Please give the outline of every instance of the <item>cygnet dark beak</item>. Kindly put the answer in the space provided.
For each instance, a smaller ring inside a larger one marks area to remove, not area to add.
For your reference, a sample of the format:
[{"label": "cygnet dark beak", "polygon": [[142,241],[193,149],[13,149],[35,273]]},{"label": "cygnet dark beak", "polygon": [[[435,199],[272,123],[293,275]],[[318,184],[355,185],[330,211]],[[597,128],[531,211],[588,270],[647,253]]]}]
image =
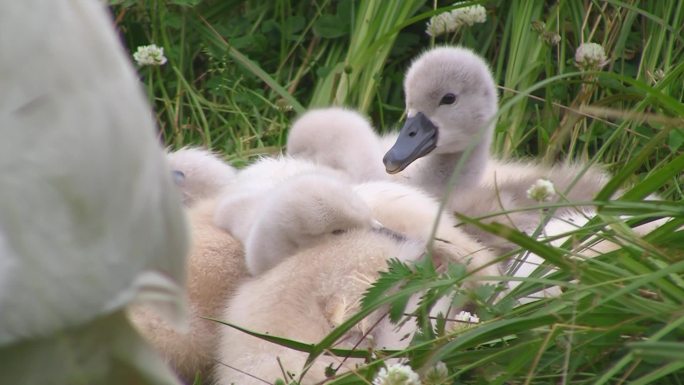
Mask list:
[{"label": "cygnet dark beak", "polygon": [[383,159],[386,168],[386,172],[392,174],[397,173],[403,170],[415,160],[428,154],[436,147],[438,135],[438,127],[433,124],[421,111],[414,116],[406,120],[393,147],[386,153]]}]

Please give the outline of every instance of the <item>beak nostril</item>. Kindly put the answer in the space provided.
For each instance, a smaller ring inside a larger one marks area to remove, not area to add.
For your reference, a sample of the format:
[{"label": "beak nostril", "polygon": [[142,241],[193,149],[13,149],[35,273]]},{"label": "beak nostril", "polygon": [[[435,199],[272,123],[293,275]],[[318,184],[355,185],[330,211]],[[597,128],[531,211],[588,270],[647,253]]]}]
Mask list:
[{"label": "beak nostril", "polygon": [[400,131],[395,143],[387,152],[383,160],[386,172],[390,174],[394,174],[403,170],[417,159],[422,157],[429,153],[436,148],[436,144],[438,135],[438,127],[422,113],[418,112],[415,116],[408,118]]}]

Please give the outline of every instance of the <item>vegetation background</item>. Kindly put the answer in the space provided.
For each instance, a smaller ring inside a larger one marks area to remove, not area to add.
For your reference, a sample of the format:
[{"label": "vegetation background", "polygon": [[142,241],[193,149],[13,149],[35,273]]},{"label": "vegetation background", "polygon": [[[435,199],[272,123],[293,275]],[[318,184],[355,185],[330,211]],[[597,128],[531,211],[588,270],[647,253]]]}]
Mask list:
[{"label": "vegetation background", "polygon": [[[485,286],[478,292],[461,293],[480,305],[483,324],[454,331],[439,330],[439,322],[422,323],[424,338],[398,354],[409,357],[414,368],[423,371],[439,360],[448,364],[449,376],[445,383],[491,384],[684,384],[684,233],[679,229],[684,223],[684,102],[684,2],[675,0],[641,1],[589,0],[452,2],[416,0],[248,0],[110,0],[116,23],[129,50],[152,43],[162,46],[169,63],[156,67],[142,67],[138,70],[157,115],[161,140],[172,149],[194,144],[211,148],[240,168],[256,156],[281,152],[292,120],[309,107],[341,105],[357,109],[368,115],[380,133],[400,125],[403,113],[402,77],[412,58],[434,44],[459,44],[474,49],[489,61],[500,90],[500,112],[493,151],[504,157],[532,157],[548,164],[565,158],[605,164],[615,177],[595,200],[601,214],[572,237],[576,242],[598,232],[622,244],[620,249],[587,262],[568,259],[572,241],[558,248],[515,234],[506,235],[524,249],[534,251],[560,270],[547,278],[532,278],[501,300],[492,301],[494,286]],[[432,282],[435,296],[457,289],[468,277],[462,274],[439,276],[433,271],[396,266],[386,278],[392,285],[402,281],[406,290],[419,291]],[[436,14],[469,4],[482,4],[487,10],[487,21],[433,38],[425,33],[427,20]],[[609,60],[600,72],[580,72],[574,64],[575,49],[583,42],[600,43]],[[512,300],[552,282],[567,288],[560,297],[517,307]],[[674,219],[644,238],[636,237],[629,227],[665,216]],[[364,382],[339,370],[335,383]],[[605,201],[618,187],[629,187],[620,201]],[[379,361],[356,373],[371,380]],[[333,343],[330,337],[311,350],[312,358]],[[376,307],[395,299],[379,296],[365,304]],[[663,200],[642,201],[650,193],[658,193]],[[628,222],[619,220],[620,215],[633,215]]]}]

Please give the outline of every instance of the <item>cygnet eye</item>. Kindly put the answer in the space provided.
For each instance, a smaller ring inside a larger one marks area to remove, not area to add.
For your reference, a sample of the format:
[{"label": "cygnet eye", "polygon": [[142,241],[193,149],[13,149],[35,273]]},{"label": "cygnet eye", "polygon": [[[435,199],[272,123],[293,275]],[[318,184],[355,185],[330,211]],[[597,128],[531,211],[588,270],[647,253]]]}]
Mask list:
[{"label": "cygnet eye", "polygon": [[339,235],[344,233],[347,231],[344,229],[336,229],[331,232],[334,235]]},{"label": "cygnet eye", "polygon": [[452,93],[448,93],[444,95],[440,101],[440,105],[450,105],[456,102],[457,98],[458,97],[454,94]]},{"label": "cygnet eye", "polygon": [[172,170],[172,176],[175,184],[178,185],[182,185],[185,180],[185,175],[182,171],[178,170]]}]

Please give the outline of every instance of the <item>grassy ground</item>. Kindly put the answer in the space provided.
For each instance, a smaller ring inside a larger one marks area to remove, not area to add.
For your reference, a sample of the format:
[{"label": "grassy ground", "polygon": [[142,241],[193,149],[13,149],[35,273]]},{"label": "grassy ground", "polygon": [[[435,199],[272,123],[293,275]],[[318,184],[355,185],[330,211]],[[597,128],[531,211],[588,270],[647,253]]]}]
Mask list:
[{"label": "grassy ground", "polygon": [[[400,124],[403,111],[402,78],[411,59],[427,47],[450,42],[473,48],[490,62],[500,90],[501,111],[497,126],[494,152],[506,157],[534,157],[546,163],[568,158],[605,164],[616,175],[597,200],[601,201],[618,187],[631,186],[621,202],[601,203],[601,215],[576,235],[578,239],[604,228],[606,237],[618,238],[624,247],[588,262],[568,261],[566,248],[554,248],[517,234],[508,235],[525,249],[534,251],[560,270],[550,279],[568,288],[561,297],[513,308],[509,300],[491,304],[492,286],[466,295],[481,304],[484,323],[449,335],[425,327],[425,337],[406,352],[416,369],[440,360],[448,364],[451,382],[472,384],[684,384],[684,232],[676,231],[684,222],[684,172],[684,2],[671,0],[649,1],[480,1],[487,8],[487,22],[434,38],[424,33],[428,18],[453,6],[441,1],[320,0],[316,1],[149,0],[141,2],[122,0],[111,6],[128,48],[153,43],[163,46],[169,61],[164,66],[139,68],[156,111],[162,140],[169,146],[202,145],[216,150],[237,167],[246,164],[257,155],[281,152],[291,121],[309,106],[345,105],[368,113],[379,132],[387,131]],[[575,49],[584,41],[602,44],[609,60],[601,72],[581,73],[574,64]],[[667,215],[676,219],[643,239],[635,237],[628,226]],[[392,277],[398,281],[435,282],[435,274],[426,270],[402,274],[399,268]],[[465,277],[439,277],[444,288],[456,288]],[[520,287],[517,296],[541,286],[543,280],[533,279]],[[643,202],[644,196],[657,191],[666,202]],[[623,214],[636,215],[627,225],[616,219]],[[312,354],[318,353],[331,341],[323,341]]]}]

